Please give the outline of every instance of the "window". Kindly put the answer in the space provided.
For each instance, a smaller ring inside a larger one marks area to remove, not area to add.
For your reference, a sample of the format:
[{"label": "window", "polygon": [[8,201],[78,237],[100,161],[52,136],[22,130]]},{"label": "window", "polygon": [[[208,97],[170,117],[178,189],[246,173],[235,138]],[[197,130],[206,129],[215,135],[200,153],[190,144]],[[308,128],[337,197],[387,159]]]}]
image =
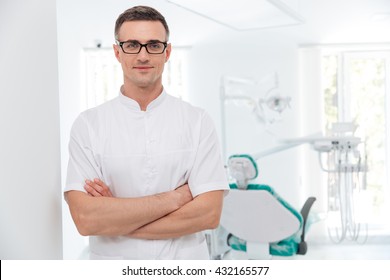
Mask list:
[{"label": "window", "polygon": [[121,66],[116,59],[112,49],[104,49],[97,48],[95,49],[84,49],[83,54],[84,68],[82,73],[84,73],[84,85],[81,103],[83,109],[86,109],[94,107],[104,102],[117,96],[121,85],[122,85],[123,81]]},{"label": "window", "polygon": [[[81,101],[82,110],[94,107],[117,96],[121,85],[123,84],[123,78],[121,66],[116,59],[112,48],[98,48],[94,49],[84,49],[82,54],[83,68],[83,85]],[[168,93],[172,95],[186,100],[187,96],[186,80],[187,60],[187,48],[174,48],[170,58],[166,64],[163,76],[163,84]]]},{"label": "window", "polygon": [[355,122],[358,126],[355,135],[364,139],[367,156],[367,163],[369,170],[367,174],[367,186],[361,201],[366,202],[358,206],[364,212],[371,229],[375,225],[383,226],[387,219],[387,208],[390,202],[389,197],[389,179],[390,161],[389,133],[390,120],[388,116],[389,108],[389,96],[388,85],[390,81],[390,51],[368,51],[324,50],[321,60],[322,69],[322,89],[324,101],[325,123],[325,129],[329,130],[332,123],[337,122]]}]

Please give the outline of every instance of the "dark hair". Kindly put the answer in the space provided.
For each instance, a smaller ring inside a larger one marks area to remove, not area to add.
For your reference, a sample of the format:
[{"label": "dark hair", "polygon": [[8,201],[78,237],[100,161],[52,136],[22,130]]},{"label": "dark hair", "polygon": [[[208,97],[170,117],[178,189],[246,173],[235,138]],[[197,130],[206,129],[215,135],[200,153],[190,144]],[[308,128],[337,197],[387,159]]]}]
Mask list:
[{"label": "dark hair", "polygon": [[116,41],[118,38],[118,33],[120,28],[124,22],[131,21],[157,21],[161,22],[164,27],[166,31],[166,38],[168,41],[169,35],[169,28],[165,19],[163,15],[152,7],[144,6],[135,6],[129,9],[128,9],[121,14],[119,16],[116,21],[115,26],[115,31],[114,33]]}]

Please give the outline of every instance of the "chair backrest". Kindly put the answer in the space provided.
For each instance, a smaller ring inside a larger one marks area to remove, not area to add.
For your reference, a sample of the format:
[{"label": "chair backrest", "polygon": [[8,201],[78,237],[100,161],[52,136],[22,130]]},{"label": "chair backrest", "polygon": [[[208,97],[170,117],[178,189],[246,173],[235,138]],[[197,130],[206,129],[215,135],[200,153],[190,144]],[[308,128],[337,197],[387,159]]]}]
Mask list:
[{"label": "chair backrest", "polygon": [[298,212],[279,196],[274,192],[272,188],[266,185],[256,184],[250,184],[249,182],[258,176],[258,170],[256,162],[250,155],[240,154],[230,156],[228,163],[228,168],[230,176],[234,179],[235,183],[230,184],[231,190],[229,194],[225,199],[221,219],[221,224],[225,229],[238,238],[251,242],[259,242],[264,243],[276,242],[291,236],[299,231],[303,223],[303,219],[299,212]]},{"label": "chair backrest", "polygon": [[299,213],[280,197],[276,195],[270,187],[265,185],[249,185],[247,190],[231,189],[228,196],[225,197],[223,209],[221,217],[221,226],[238,238],[251,242],[258,242],[265,243],[276,242],[291,236],[298,232],[302,226],[303,218]]}]

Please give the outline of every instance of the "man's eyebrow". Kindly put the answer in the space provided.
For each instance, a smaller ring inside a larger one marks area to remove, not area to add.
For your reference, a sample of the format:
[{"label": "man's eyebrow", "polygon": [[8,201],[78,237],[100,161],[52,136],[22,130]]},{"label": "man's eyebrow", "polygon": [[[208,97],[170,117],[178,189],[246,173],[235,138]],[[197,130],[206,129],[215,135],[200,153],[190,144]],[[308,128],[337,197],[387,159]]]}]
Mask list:
[{"label": "man's eyebrow", "polygon": [[154,39],[150,40],[149,39],[148,43],[152,43],[165,42],[160,40]]},{"label": "man's eyebrow", "polygon": [[[146,42],[147,43],[152,43],[165,42],[157,39],[151,39]],[[129,39],[122,42],[132,42],[141,43],[139,40],[133,39]]]},{"label": "man's eyebrow", "polygon": [[134,39],[128,39],[121,42],[138,42],[139,44],[139,41]]}]

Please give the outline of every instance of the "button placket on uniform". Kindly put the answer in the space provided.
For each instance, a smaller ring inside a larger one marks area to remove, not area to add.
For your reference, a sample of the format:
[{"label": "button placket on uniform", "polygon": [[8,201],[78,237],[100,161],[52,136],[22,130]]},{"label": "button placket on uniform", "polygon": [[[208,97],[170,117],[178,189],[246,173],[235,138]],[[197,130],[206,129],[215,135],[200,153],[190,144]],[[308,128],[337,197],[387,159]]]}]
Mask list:
[{"label": "button placket on uniform", "polygon": [[150,127],[152,126],[150,125],[151,119],[151,115],[149,111],[146,111],[144,115],[145,130],[146,136],[145,141],[146,139],[145,147],[146,145],[146,171],[145,169],[147,180],[148,178],[148,184],[155,177],[156,173],[156,169],[155,164],[153,161],[153,154],[155,149],[154,148],[156,140],[152,135],[153,135],[153,131]]}]

